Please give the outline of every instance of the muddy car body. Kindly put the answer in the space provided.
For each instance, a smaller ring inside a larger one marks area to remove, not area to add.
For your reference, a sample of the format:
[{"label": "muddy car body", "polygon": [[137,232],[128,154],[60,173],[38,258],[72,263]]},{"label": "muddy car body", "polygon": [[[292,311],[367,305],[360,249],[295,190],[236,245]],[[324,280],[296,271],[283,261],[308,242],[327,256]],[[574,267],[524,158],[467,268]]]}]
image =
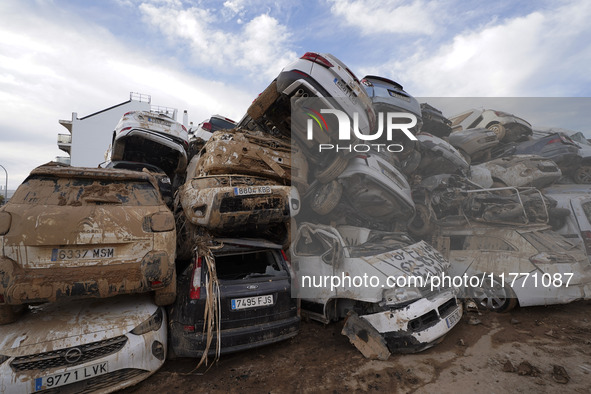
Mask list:
[{"label": "muddy car body", "polygon": [[493,181],[497,182],[497,186],[513,186],[517,187],[526,186],[541,188],[548,186],[555,182],[561,177],[562,173],[559,167],[551,160],[534,155],[513,155],[492,160],[478,165],[478,167],[486,168],[491,174]]},{"label": "muddy car body", "polygon": [[[364,228],[349,226],[334,227],[302,222],[291,246],[292,262],[298,282],[297,294],[302,300],[302,308],[310,318],[324,322],[339,320],[352,311],[369,323],[385,340],[390,352],[416,352],[435,345],[456,324],[462,313],[462,307],[457,302],[454,292],[448,289],[431,289],[425,282],[423,286],[416,284],[398,287],[387,284],[388,277],[405,279],[411,276],[425,278],[445,272],[449,264],[438,252],[425,242],[414,243],[406,234],[374,231]],[[346,283],[345,277],[352,278],[369,277],[371,281],[379,283],[357,285]],[[343,278],[343,282],[334,286],[330,283],[323,283],[323,278]]]},{"label": "muddy car body", "polygon": [[215,343],[219,340],[219,354],[230,353],[250,349],[284,340],[297,335],[299,328],[298,300],[291,297],[291,269],[280,246],[263,240],[243,239],[216,239],[213,251],[212,264],[214,264],[219,285],[217,292],[219,305],[220,336],[213,332],[211,348],[206,347],[207,335],[204,331],[205,311],[208,298],[215,297],[207,291],[207,283],[213,279],[204,256],[198,252],[179,276],[177,301],[170,307],[170,338],[169,347],[171,356],[182,357],[201,357],[206,350],[210,356],[216,353]]},{"label": "muddy car body", "polygon": [[245,235],[254,230],[262,231],[264,227],[283,224],[289,221],[291,209],[299,209],[300,204],[298,190],[290,186],[282,185],[268,178],[236,174],[234,175],[215,175],[189,178],[185,184],[178,191],[179,201],[185,216],[192,224],[204,227],[217,234],[237,234],[241,233]]},{"label": "muddy car body", "polygon": [[191,130],[189,137],[192,138],[200,138],[205,141],[209,140],[209,139],[215,131],[221,130],[234,129],[236,126],[236,122],[230,119],[220,115],[214,115],[200,123],[195,130]]},{"label": "muddy car body", "polygon": [[487,129],[468,129],[451,133],[448,138],[448,142],[457,149],[461,153],[468,163],[475,163],[485,161],[489,159],[491,150],[494,146],[498,145],[499,141],[495,133]]},{"label": "muddy car body", "polygon": [[529,122],[512,114],[496,110],[488,109],[472,109],[450,117],[451,125],[453,131],[463,130],[477,128],[486,128],[493,131],[501,142],[511,142],[527,140],[528,136],[532,136],[532,127]]},{"label": "muddy car body", "polygon": [[531,154],[540,156],[554,161],[558,166],[564,175],[571,176],[574,172],[581,164],[582,158],[579,153],[580,147],[564,133],[556,133],[542,138],[524,142],[500,145],[492,151],[493,158],[504,157],[514,155]]},{"label": "muddy car body", "polygon": [[583,133],[565,129],[549,128],[542,130],[534,130],[533,137],[538,139],[540,138],[544,138],[557,132],[563,133],[569,136],[571,140],[575,142],[579,147],[579,155],[582,157],[581,162],[572,173],[572,177],[575,182],[581,184],[591,184],[591,144],[587,138],[586,139]]},{"label": "muddy car body", "polygon": [[172,180],[176,174],[183,174],[188,161],[187,153],[188,147],[188,132],[182,124],[163,114],[145,111],[130,111],[121,118],[113,133],[112,147],[110,161],[139,161],[152,164],[164,170]]},{"label": "muddy car body", "polygon": [[347,168],[339,175],[338,180],[343,186],[343,193],[348,204],[352,207],[355,214],[370,222],[387,222],[392,223],[397,220],[408,221],[414,214],[414,203],[412,199],[410,187],[405,177],[393,166],[381,157],[377,155],[358,155],[349,160]]},{"label": "muddy car body", "polygon": [[418,139],[419,143],[418,149],[421,155],[421,160],[417,170],[421,174],[427,175],[444,174],[468,174],[470,166],[459,151],[446,141],[428,133],[422,132],[417,134],[416,138]]},{"label": "muddy car body", "polygon": [[533,225],[525,226],[504,226],[482,225],[473,223],[469,226],[460,226],[444,228],[433,238],[435,247],[448,257],[451,264],[449,275],[461,277],[477,277],[484,280],[472,282],[472,286],[464,287],[465,295],[473,298],[482,306],[497,312],[507,312],[518,304],[522,306],[561,304],[591,297],[591,265],[580,243],[568,239],[550,230],[548,226]]},{"label": "muddy car body", "polygon": [[65,300],[55,303],[49,303],[29,308],[18,322],[0,327],[0,386],[5,393],[29,393],[47,390],[54,392],[83,392],[104,393],[116,391],[142,381],[158,370],[164,364],[167,348],[167,331],[166,314],[162,307],[155,306],[148,295],[128,295],[115,297],[108,300]]},{"label": "muddy car body", "polygon": [[151,174],[129,170],[71,167],[50,163],[34,169],[17,190],[11,200],[0,211],[2,254],[0,258],[0,293],[4,309],[12,305],[52,301],[66,297],[108,297],[120,294],[156,291],[156,301],[161,304],[172,303],[175,291],[175,246],[176,236],[173,216],[159,194],[157,181]]},{"label": "muddy car body", "polygon": [[[297,147],[292,148],[287,140],[282,140],[260,132],[235,129],[233,130],[222,130],[215,132],[205,145],[199,155],[191,160],[197,159],[194,175],[199,176],[229,174],[241,174],[267,177],[284,183],[307,184],[307,162],[301,151],[297,150]],[[193,170],[188,167],[188,172]]]}]

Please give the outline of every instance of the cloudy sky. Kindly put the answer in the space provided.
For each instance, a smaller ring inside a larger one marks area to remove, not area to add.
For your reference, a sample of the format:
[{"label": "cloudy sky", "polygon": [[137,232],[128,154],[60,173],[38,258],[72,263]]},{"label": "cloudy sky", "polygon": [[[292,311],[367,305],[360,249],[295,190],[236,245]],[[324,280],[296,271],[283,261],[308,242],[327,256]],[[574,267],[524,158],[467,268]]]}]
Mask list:
[{"label": "cloudy sky", "polygon": [[[82,117],[127,100],[131,91],[151,95],[153,104],[187,110],[191,121],[196,124],[216,113],[239,120],[251,102],[286,65],[307,51],[328,52],[336,56],[360,77],[369,74],[379,75],[399,81],[410,94],[420,97],[591,97],[591,45],[591,2],[584,0],[493,1],[363,0],[274,1],[266,0],[0,0],[0,162],[8,171],[9,190],[16,188],[33,167],[66,154],[57,148],[57,133],[68,133],[57,121],[71,118],[73,111]],[[0,170],[0,184],[4,186],[4,174]],[[591,136],[591,127],[581,131]]]}]

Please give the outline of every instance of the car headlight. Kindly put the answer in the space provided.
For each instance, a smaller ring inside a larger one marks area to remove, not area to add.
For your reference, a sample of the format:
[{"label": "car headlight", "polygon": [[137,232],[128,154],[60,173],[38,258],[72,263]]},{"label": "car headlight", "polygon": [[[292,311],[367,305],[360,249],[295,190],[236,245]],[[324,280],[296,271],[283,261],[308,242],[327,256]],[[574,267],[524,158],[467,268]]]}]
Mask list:
[{"label": "car headlight", "polygon": [[419,288],[415,287],[401,287],[387,290],[384,293],[384,301],[386,306],[389,306],[422,298],[423,296]]},{"label": "car headlight", "polygon": [[151,331],[155,331],[159,330],[162,324],[163,320],[163,315],[162,308],[158,308],[156,312],[148,319],[140,324],[131,331],[132,334],[137,335],[142,335],[147,333]]}]

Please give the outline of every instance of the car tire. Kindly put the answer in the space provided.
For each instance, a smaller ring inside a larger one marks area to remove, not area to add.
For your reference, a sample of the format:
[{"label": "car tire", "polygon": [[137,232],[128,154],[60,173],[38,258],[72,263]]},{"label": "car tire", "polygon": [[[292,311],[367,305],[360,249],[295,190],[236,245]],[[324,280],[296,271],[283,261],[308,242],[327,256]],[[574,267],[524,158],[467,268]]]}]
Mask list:
[{"label": "car tire", "polygon": [[483,307],[493,312],[502,313],[508,312],[513,309],[518,305],[518,301],[512,289],[507,283],[503,283],[499,277],[491,274],[481,274],[479,281],[483,286],[469,289],[470,296],[479,307]]},{"label": "car tire", "polygon": [[274,80],[252,103],[247,110],[247,114],[255,121],[261,118],[266,112],[275,102],[280,96],[280,94],[277,90],[277,84]]},{"label": "car tire", "polygon": [[423,204],[415,204],[415,215],[412,220],[408,225],[408,229],[413,235],[421,237],[429,234],[434,230],[434,226],[430,219],[431,213],[428,207]]},{"label": "car tire", "polygon": [[498,123],[494,123],[487,126],[487,129],[494,132],[496,134],[499,141],[502,141],[506,134],[506,130],[504,126],[502,124]]},{"label": "car tire", "polygon": [[311,201],[310,202],[310,206],[314,212],[320,215],[325,215],[331,212],[338,204],[342,195],[343,189],[341,184],[338,181],[334,180],[331,182],[321,185],[313,192]]},{"label": "car tire", "polygon": [[169,285],[165,286],[164,288],[155,290],[154,299],[156,305],[160,306],[164,306],[171,305],[176,299],[177,278],[176,273],[174,269],[172,279]]},{"label": "car tire", "polygon": [[345,156],[341,155],[337,155],[334,159],[326,168],[322,169],[316,173],[316,179],[321,183],[325,184],[330,182],[338,177],[346,168],[348,164],[348,160]]},{"label": "car tire", "polygon": [[17,317],[12,306],[13,305],[0,305],[0,325],[4,325],[12,323],[16,321]]},{"label": "car tire", "polygon": [[591,184],[591,166],[581,166],[575,170],[573,174],[573,180],[578,184]]},{"label": "car tire", "polygon": [[548,208],[548,223],[552,228],[553,230],[557,230],[563,227],[566,223],[566,218],[570,216],[571,212],[570,209],[564,208]]}]

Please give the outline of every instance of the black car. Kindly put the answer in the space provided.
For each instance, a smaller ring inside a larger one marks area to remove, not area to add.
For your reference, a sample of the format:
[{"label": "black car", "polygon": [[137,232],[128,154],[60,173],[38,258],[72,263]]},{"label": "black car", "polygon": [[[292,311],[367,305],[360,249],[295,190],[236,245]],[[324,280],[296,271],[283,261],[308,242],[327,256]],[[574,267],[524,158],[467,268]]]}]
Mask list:
[{"label": "black car", "polygon": [[154,173],[158,181],[159,189],[163,199],[168,207],[172,209],[173,203],[173,192],[170,179],[163,170],[156,166],[148,163],[129,161],[110,161],[103,167],[108,168],[112,168],[125,169],[142,172],[144,168],[150,172]]},{"label": "black car", "polygon": [[[215,268],[219,284],[219,316],[221,335],[221,354],[230,353],[253,348],[273,343],[293,337],[298,333],[300,320],[297,299],[291,297],[291,270],[281,246],[266,241],[247,239],[216,239],[212,248]],[[169,308],[169,358],[180,357],[201,357],[205,351],[207,336],[204,332],[205,312],[209,296],[206,285],[211,279],[204,256],[197,256],[184,267],[180,264],[176,302]],[[208,354],[215,355],[217,336],[214,332]]]},{"label": "black car", "polygon": [[510,143],[499,145],[492,149],[491,154],[493,158],[505,157],[514,155],[531,154],[537,155],[554,161],[561,170],[564,175],[571,175],[577,168],[581,164],[582,158],[579,152],[580,148],[570,137],[563,133],[555,133],[545,137],[518,143]]}]

